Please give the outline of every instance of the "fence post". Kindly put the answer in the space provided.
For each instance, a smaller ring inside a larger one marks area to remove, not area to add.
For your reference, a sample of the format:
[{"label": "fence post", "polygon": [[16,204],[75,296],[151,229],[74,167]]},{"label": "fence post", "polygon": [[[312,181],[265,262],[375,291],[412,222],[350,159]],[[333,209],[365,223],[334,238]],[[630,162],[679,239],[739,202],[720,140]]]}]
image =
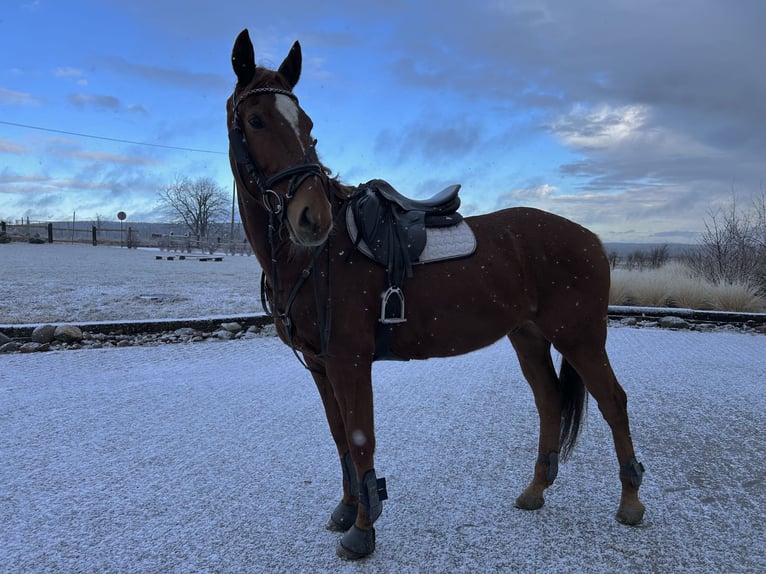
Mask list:
[{"label": "fence post", "polygon": [[93,225],[92,228],[92,242],[93,246],[97,246],[97,229],[96,225]]},{"label": "fence post", "polygon": [[47,227],[48,243],[53,243],[53,224],[48,222]]}]

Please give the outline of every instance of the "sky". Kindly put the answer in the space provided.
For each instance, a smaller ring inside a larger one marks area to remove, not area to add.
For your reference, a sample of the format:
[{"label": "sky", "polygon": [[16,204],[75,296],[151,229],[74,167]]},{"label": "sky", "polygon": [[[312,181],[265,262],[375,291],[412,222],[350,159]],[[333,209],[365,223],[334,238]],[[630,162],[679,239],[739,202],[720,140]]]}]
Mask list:
[{"label": "sky", "polygon": [[157,194],[179,177],[212,178],[228,195],[234,186],[228,162],[225,102],[235,85],[229,57],[235,37],[248,27],[259,64],[277,68],[296,39],[302,44],[304,68],[296,92],[305,111],[312,117],[321,161],[349,185],[381,177],[406,194],[423,198],[452,183],[461,183],[464,216],[520,205],[537,207],[568,217],[592,229],[606,241],[695,243],[711,213],[734,202],[744,206],[764,188],[766,148],[766,76],[764,72],[766,4],[758,0],[603,1],[599,0],[350,1],[235,1],[8,0],[0,14],[0,217],[6,220],[115,219],[117,211],[126,211],[129,221],[162,221]]}]

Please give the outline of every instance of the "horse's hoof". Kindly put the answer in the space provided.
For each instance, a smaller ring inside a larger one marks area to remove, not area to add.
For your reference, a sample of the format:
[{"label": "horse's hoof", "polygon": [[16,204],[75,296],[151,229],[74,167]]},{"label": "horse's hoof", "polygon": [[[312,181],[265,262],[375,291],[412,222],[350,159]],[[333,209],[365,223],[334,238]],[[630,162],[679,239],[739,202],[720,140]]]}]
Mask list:
[{"label": "horse's hoof", "polygon": [[543,507],[544,503],[544,498],[540,496],[532,495],[524,492],[516,499],[515,504],[516,507],[525,510],[537,510]]},{"label": "horse's hoof", "polygon": [[345,560],[357,560],[368,556],[374,552],[375,548],[375,532],[374,527],[366,531],[358,528],[354,525],[339,539],[336,549],[336,552],[339,557]]},{"label": "horse's hoof", "polygon": [[351,505],[340,502],[333,511],[329,520],[326,526],[327,530],[338,532],[344,532],[348,531],[354,523],[357,515],[357,504],[351,504]]},{"label": "horse's hoof", "polygon": [[645,512],[645,507],[640,503],[637,505],[630,506],[624,505],[619,506],[616,516],[616,520],[622,524],[634,526],[641,523]]}]

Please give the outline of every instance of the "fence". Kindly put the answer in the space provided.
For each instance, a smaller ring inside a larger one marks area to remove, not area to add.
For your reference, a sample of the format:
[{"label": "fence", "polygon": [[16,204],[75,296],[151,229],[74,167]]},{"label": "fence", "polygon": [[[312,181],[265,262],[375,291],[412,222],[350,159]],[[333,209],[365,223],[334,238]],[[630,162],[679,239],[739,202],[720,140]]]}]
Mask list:
[{"label": "fence", "polygon": [[174,227],[170,224],[139,224],[114,227],[81,223],[77,225],[73,222],[68,224],[60,222],[37,222],[28,220],[24,222],[10,223],[0,220],[0,242],[17,241],[35,243],[77,243],[81,244],[122,246],[127,248],[154,247],[163,250],[189,253],[196,251],[212,253],[217,251],[233,254],[251,255],[252,251],[243,233],[235,233],[233,238],[228,233],[210,237],[196,238],[187,233],[165,232],[152,232],[154,227]]}]

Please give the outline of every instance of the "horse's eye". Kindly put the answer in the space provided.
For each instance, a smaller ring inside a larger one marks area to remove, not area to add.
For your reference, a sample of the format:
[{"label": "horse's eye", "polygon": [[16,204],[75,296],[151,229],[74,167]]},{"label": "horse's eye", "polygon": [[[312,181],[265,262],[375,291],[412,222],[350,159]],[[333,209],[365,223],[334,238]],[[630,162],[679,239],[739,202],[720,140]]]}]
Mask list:
[{"label": "horse's eye", "polygon": [[263,129],[264,125],[262,118],[255,114],[248,117],[248,122],[251,127],[255,129]]}]

